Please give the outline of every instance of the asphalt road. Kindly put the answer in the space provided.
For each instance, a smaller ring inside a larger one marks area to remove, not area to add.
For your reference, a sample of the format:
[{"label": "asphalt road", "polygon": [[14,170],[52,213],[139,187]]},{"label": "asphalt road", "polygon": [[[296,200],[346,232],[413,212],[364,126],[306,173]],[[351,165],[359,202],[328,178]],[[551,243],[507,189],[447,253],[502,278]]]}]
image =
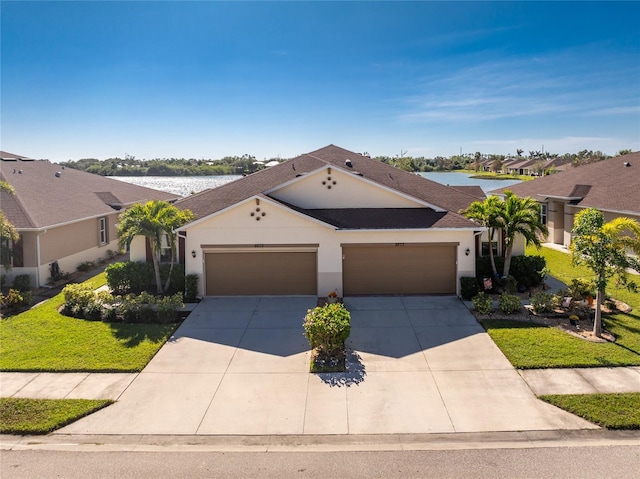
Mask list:
[{"label": "asphalt road", "polygon": [[525,449],[498,449],[430,451],[370,452],[284,452],[240,453],[201,452],[73,452],[42,450],[2,451],[0,455],[0,475],[2,479],[25,478],[119,478],[269,478],[383,478],[387,479],[402,478],[570,478],[590,479],[640,478],[640,446],[580,446]]}]

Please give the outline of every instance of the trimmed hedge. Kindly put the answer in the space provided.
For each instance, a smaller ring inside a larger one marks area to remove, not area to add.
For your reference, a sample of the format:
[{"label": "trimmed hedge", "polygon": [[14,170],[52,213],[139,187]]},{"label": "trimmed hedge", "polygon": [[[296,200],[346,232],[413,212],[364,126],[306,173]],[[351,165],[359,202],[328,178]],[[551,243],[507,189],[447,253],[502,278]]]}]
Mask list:
[{"label": "trimmed hedge", "polygon": [[[524,255],[520,256],[513,256],[511,260],[510,275],[514,277],[518,285],[523,285],[528,289],[539,286],[543,282],[545,274],[546,262],[544,256],[529,256]],[[493,274],[489,256],[481,256],[476,259],[476,277],[479,279],[486,277],[492,278]],[[497,255],[494,259],[499,274],[502,273],[504,266],[504,257]]]},{"label": "trimmed hedge", "polygon": [[[139,294],[143,292],[155,293],[156,289],[155,275],[152,263],[127,261],[114,263],[106,267],[107,283],[109,287],[114,294]],[[184,265],[177,264],[173,267],[169,291],[165,294],[183,293],[185,286],[185,272]],[[170,265],[164,264],[160,264],[160,272],[163,285],[166,281],[169,274]]]}]

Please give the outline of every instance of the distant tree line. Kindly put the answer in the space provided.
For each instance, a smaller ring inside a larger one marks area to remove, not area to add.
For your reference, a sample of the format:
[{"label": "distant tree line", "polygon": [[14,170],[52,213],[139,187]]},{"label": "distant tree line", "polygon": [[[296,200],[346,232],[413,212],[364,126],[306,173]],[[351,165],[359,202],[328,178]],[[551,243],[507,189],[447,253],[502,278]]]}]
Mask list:
[{"label": "distant tree line", "polygon": [[[104,176],[201,176],[249,174],[264,168],[268,161],[284,161],[276,158],[261,162],[251,155],[245,154],[241,156],[227,156],[221,159],[190,159],[178,158],[142,160],[126,154],[125,158],[111,158],[104,160],[89,158],[59,163],[66,167],[77,169]],[[606,159],[611,157],[600,151],[584,150],[574,153],[567,153],[563,155],[539,151],[530,151],[527,156],[522,149],[518,149],[514,155],[483,154],[479,152],[455,155],[449,157],[437,156],[433,158],[407,156],[406,152],[396,156],[378,156],[374,159],[406,171],[419,172],[469,170],[477,171],[481,162],[490,161],[492,171],[500,171],[505,160],[509,158],[536,160],[542,169],[549,160],[557,158],[562,159],[564,164],[569,163],[574,167]],[[620,150],[617,155],[629,154],[632,150]]]}]

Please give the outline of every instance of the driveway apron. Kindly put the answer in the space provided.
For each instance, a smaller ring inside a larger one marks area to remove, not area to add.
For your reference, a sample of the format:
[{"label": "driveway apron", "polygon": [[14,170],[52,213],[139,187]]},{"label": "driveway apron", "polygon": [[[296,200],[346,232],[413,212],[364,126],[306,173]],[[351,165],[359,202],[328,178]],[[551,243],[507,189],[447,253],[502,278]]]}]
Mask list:
[{"label": "driveway apron", "polygon": [[233,297],[207,298],[200,303],[171,338],[113,405],[59,430],[57,434],[208,434],[233,435],[302,434],[365,434],[506,431],[595,428],[591,424],[539,400],[460,301],[454,297],[347,297],[344,302],[352,317],[351,335],[347,342],[348,356],[346,373],[309,374],[310,351],[301,326],[306,310],[315,306],[316,297]]}]

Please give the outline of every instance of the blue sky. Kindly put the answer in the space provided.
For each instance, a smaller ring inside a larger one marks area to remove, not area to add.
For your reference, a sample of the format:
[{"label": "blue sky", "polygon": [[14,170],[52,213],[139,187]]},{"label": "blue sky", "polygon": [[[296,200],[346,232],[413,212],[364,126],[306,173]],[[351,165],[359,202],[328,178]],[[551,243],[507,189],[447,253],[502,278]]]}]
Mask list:
[{"label": "blue sky", "polygon": [[562,153],[591,149],[613,154],[622,149],[640,150],[640,2],[392,2],[1,2],[1,149],[14,153],[57,161],[132,155],[138,158],[218,158],[228,155],[252,154],[259,158],[290,157],[333,143],[351,150],[378,155],[449,156],[461,152],[514,153],[518,148]]}]

